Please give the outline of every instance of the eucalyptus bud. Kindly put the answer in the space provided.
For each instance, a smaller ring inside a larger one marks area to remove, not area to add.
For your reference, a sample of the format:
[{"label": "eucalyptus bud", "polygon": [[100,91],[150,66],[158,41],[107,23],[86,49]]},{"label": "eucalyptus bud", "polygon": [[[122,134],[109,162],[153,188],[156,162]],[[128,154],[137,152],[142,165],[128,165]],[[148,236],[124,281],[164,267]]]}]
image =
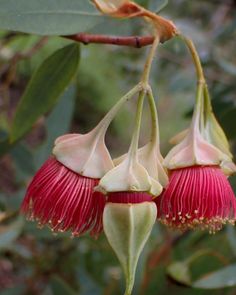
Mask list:
[{"label": "eucalyptus bud", "polygon": [[126,280],[126,288],[125,295],[130,295],[133,289],[136,269],[139,257],[148,239],[157,216],[157,211],[155,203],[151,201],[152,202],[146,202],[133,204],[129,203],[108,203],[106,204],[103,216],[103,221],[104,231],[109,242],[120,262],[124,272]]}]

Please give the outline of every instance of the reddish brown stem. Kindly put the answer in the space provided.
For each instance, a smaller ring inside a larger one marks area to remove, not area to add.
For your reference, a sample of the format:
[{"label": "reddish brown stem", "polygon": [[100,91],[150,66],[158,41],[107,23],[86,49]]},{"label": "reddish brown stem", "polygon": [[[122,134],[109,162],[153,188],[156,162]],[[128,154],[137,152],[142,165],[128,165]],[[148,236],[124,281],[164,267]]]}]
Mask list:
[{"label": "reddish brown stem", "polygon": [[93,43],[100,44],[110,44],[118,46],[128,46],[132,47],[139,48],[152,44],[154,40],[154,36],[131,36],[127,37],[119,36],[96,35],[83,33],[79,33],[79,34],[67,36],[62,36],[64,37],[73,40],[77,42],[80,42],[86,45],[89,44]]}]

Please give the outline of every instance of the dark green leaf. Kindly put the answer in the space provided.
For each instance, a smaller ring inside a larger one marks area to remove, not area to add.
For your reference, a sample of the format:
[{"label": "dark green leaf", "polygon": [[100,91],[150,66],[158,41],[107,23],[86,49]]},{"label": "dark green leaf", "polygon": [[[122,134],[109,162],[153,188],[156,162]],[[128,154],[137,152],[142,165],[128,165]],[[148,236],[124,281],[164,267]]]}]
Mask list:
[{"label": "dark green leaf", "polygon": [[236,232],[235,228],[229,225],[227,227],[227,235],[230,245],[235,256],[236,256]]},{"label": "dark green leaf", "polygon": [[206,275],[206,276],[194,282],[192,286],[196,288],[209,289],[215,289],[220,288],[231,287],[236,285],[236,264],[231,264],[233,265],[228,266],[217,271]]},{"label": "dark green leaf", "polygon": [[28,147],[22,144],[17,144],[19,145],[14,146],[10,152],[11,155],[14,161],[14,163],[16,170],[16,176],[18,179],[20,181],[25,179],[32,175],[35,171],[35,167],[33,161],[33,157],[32,153],[28,148]]},{"label": "dark green leaf", "polygon": [[0,250],[5,249],[15,240],[17,239],[17,238],[20,234],[22,230],[24,222],[22,218],[20,216],[18,219],[11,224],[10,225],[2,226],[0,228]]},{"label": "dark green leaf", "polygon": [[1,156],[8,152],[11,148],[12,147],[8,139],[7,139],[3,141],[0,141],[0,156]]},{"label": "dark green leaf", "polygon": [[191,276],[188,264],[183,262],[174,262],[168,267],[167,272],[170,277],[174,280],[182,284],[186,285],[190,285],[191,283]]},{"label": "dark green leaf", "polygon": [[22,285],[12,288],[5,289],[5,290],[0,292],[0,295],[19,295],[23,294],[24,290],[25,290],[25,286],[20,286]]},{"label": "dark green leaf", "polygon": [[0,156],[4,155],[7,151],[8,152],[11,147],[11,145],[9,141],[8,134],[4,131],[0,130]]},{"label": "dark green leaf", "polygon": [[73,113],[75,102],[75,88],[76,87],[72,86],[67,89],[63,95],[57,105],[51,113],[46,120],[47,141],[37,151],[35,155],[35,161],[37,166],[41,166],[43,163],[51,153],[55,139],[59,136],[64,134],[64,133],[68,132],[70,125]]},{"label": "dark green leaf", "polygon": [[32,126],[38,118],[50,110],[55,104],[76,73],[78,68],[80,54],[79,53],[79,48],[77,44],[71,44],[59,50],[45,60],[38,70],[33,76],[20,102],[15,115],[11,132],[11,141],[13,142],[19,139],[30,130]]},{"label": "dark green leaf", "polygon": [[0,0],[0,29],[11,30],[29,33],[45,35],[68,35],[86,31],[91,28],[104,19],[88,1],[82,0],[29,0]]},{"label": "dark green leaf", "polygon": [[20,207],[22,201],[25,194],[25,188],[22,189],[14,193],[9,194],[5,193],[0,194],[0,201],[2,201],[7,211],[11,212],[18,211]]}]

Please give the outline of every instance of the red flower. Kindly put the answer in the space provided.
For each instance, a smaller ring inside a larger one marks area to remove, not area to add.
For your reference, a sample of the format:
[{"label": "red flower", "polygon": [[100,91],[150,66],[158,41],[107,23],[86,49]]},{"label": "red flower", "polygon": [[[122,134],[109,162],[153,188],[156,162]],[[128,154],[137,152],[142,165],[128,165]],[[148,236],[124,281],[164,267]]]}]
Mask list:
[{"label": "red flower", "polygon": [[72,231],[73,236],[78,236],[90,230],[91,235],[96,236],[102,231],[102,216],[105,204],[105,198],[100,192],[94,192],[94,187],[98,184],[99,180],[83,176],[70,170],[54,158],[51,158],[47,160],[34,177],[28,188],[21,210],[27,215],[29,219],[38,221],[41,226],[48,224],[55,232],[63,232],[68,230]]},{"label": "red flower", "polygon": [[207,229],[212,233],[222,228],[223,224],[228,222],[234,224],[236,220],[236,199],[233,191],[226,177],[218,166],[193,166],[180,169],[172,170],[170,177],[170,182],[161,196],[155,199],[158,211],[158,219],[166,225],[183,230],[195,228]]}]

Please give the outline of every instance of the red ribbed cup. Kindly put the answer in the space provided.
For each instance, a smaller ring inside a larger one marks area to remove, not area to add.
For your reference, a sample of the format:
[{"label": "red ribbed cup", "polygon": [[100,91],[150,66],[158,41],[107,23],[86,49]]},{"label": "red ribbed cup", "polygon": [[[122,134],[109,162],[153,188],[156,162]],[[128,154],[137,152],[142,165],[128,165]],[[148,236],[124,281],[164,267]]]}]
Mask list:
[{"label": "red ribbed cup", "polygon": [[82,176],[72,171],[59,162],[54,158],[49,158],[43,165],[36,174],[28,187],[21,209],[24,214],[31,220],[37,220],[41,226],[48,224],[55,232],[63,232],[68,230],[72,230],[72,235],[77,236],[89,231],[91,235],[96,236],[102,231],[102,216],[105,204],[105,198],[100,192],[94,192],[94,187],[98,184],[99,180]]},{"label": "red ribbed cup", "polygon": [[164,224],[173,228],[177,228],[183,230],[195,228],[206,229],[213,233],[216,231],[221,229],[224,224],[229,223],[234,224],[236,220],[236,199],[233,191],[226,177],[218,166],[195,166],[171,171],[170,181],[163,194],[155,199],[158,211],[158,219]]}]

